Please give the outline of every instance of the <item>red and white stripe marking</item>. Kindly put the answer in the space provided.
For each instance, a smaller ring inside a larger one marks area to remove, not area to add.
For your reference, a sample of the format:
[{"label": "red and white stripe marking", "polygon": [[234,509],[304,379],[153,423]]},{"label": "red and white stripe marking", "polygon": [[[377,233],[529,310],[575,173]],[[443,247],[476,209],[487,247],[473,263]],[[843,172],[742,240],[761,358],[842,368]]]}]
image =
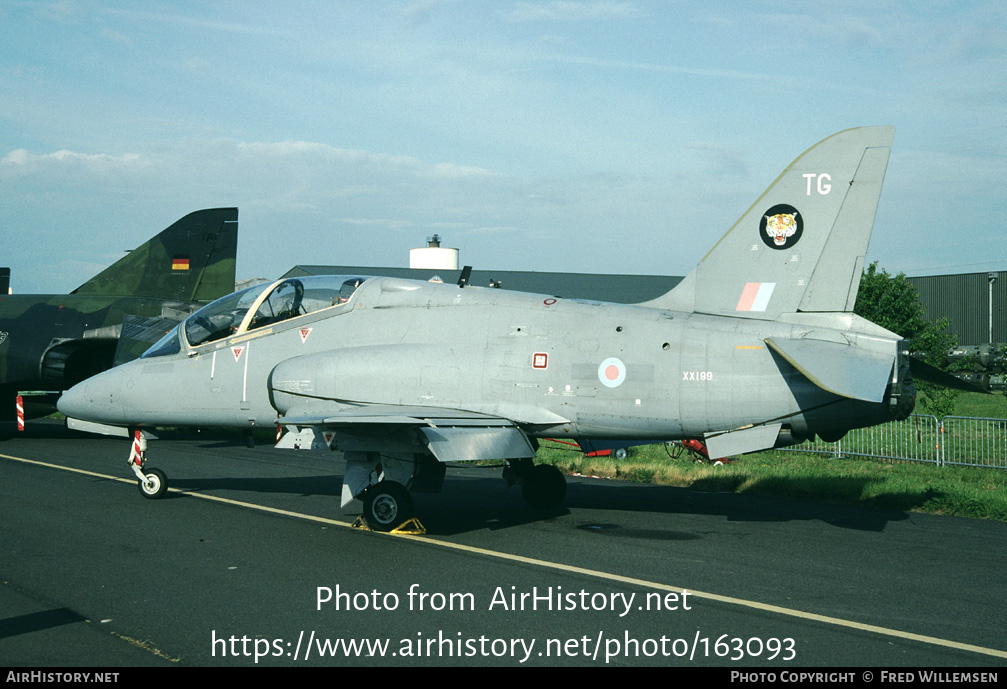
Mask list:
[{"label": "red and white stripe marking", "polygon": [[776,283],[766,283],[750,282],[745,285],[735,311],[762,312],[766,311],[769,302],[775,287]]},{"label": "red and white stripe marking", "polygon": [[21,395],[17,395],[16,398],[17,425],[18,431],[25,431],[25,421],[23,400]]},{"label": "red and white stripe marking", "polygon": [[134,433],[134,439],[131,450],[130,457],[130,462],[138,466],[142,466],[142,452],[143,450],[141,442],[141,431],[137,430]]}]

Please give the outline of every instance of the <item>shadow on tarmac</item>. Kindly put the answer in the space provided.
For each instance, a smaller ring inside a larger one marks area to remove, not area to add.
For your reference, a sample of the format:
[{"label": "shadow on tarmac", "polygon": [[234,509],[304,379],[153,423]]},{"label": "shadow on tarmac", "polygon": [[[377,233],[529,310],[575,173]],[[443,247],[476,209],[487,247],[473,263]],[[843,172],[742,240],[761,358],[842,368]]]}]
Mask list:
[{"label": "shadow on tarmac", "polygon": [[[932,497],[932,492],[899,495],[901,509],[886,509],[703,490],[703,486],[684,488],[585,478],[569,478],[565,505],[555,510],[534,510],[525,504],[516,485],[509,489],[500,477],[500,468],[465,465],[450,466],[441,495],[414,494],[416,511],[431,535],[451,536],[485,529],[499,530],[571,515],[571,510],[605,510],[617,512],[722,516],[730,521],[759,523],[817,520],[838,528],[880,532],[889,522],[909,519],[908,511]],[[152,460],[150,464],[167,472],[170,486],[184,491],[220,494],[227,491],[303,496],[331,496],[337,513],[344,465],[338,455],[330,466],[333,473],[284,478],[228,477],[189,479],[172,472],[170,457],[162,461]],[[665,540],[683,540],[696,537],[687,532],[628,527],[615,518],[574,526],[602,538],[614,537]],[[198,441],[198,448],[211,451],[246,447],[246,438],[239,434],[221,436],[202,431],[159,431],[162,458],[173,441]],[[17,433],[13,423],[0,424],[0,440],[15,434],[21,438],[83,441],[109,439],[89,434],[69,433],[59,420],[33,420],[27,432]],[[861,490],[871,479],[827,478],[819,488],[823,494],[847,494]],[[340,516],[352,518],[359,513],[359,503],[354,502]],[[776,480],[780,494],[790,492],[787,480]],[[164,500],[184,497],[177,493],[168,493]],[[269,451],[260,437],[258,449]],[[721,482],[711,488],[730,489]],[[122,439],[125,457],[127,439]]]}]

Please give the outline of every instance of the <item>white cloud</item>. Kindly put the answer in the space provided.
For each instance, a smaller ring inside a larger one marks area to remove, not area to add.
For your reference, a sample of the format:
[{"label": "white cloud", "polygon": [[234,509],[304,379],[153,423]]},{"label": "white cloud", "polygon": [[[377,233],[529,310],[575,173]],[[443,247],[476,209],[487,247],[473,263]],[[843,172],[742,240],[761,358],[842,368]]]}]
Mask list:
[{"label": "white cloud", "polygon": [[99,37],[108,41],[121,44],[131,48],[135,45],[134,41],[128,36],[120,32],[104,26],[99,32]]},{"label": "white cloud", "polygon": [[132,153],[118,155],[104,154],[88,154],[65,150],[39,155],[20,148],[11,151],[0,160],[0,176],[43,174],[56,171],[79,170],[87,174],[99,173],[103,174],[128,171],[132,173],[142,169],[147,169],[152,165],[152,161],[138,154]]},{"label": "white cloud", "polygon": [[417,26],[426,23],[430,21],[435,11],[440,8],[454,3],[456,0],[414,0],[399,10],[399,15],[410,25]]},{"label": "white cloud", "polygon": [[384,229],[395,231],[399,231],[407,229],[411,229],[417,225],[412,222],[403,220],[387,218],[336,218],[336,222],[353,226]]},{"label": "white cloud", "polygon": [[647,72],[688,75],[712,78],[759,81],[775,80],[782,81],[783,77],[767,74],[763,74],[746,71],[701,67],[684,67],[680,65],[607,59],[569,55],[552,54],[539,56],[544,60],[574,65],[620,69]]},{"label": "white cloud", "polygon": [[242,35],[263,36],[285,35],[285,32],[274,26],[268,26],[257,24],[214,20],[209,18],[185,15],[107,8],[103,11],[109,15],[134,19],[147,24],[153,23],[172,24],[217,32]]},{"label": "white cloud", "polygon": [[381,170],[431,179],[444,178],[486,177],[493,175],[490,171],[480,167],[445,163],[427,164],[414,157],[389,155],[358,150],[340,148],[318,142],[296,141],[284,142],[243,142],[237,144],[236,149],[240,154],[254,158],[277,158],[289,160],[297,159],[336,166],[354,166],[365,167],[371,170]]},{"label": "white cloud", "polygon": [[553,0],[545,3],[517,2],[510,11],[500,11],[507,20],[514,22],[557,21],[577,21],[607,19],[633,19],[645,16],[644,12],[634,4],[623,2],[612,2],[602,1],[580,2],[565,0]]},{"label": "white cloud", "polygon": [[735,147],[727,147],[716,143],[704,142],[689,143],[688,148],[701,154],[703,163],[707,173],[716,178],[727,177],[747,177],[750,173],[746,160],[745,151]]},{"label": "white cloud", "polygon": [[204,74],[209,73],[212,69],[211,63],[202,57],[194,56],[185,60],[185,68],[189,71],[195,74]]},{"label": "white cloud", "polygon": [[[43,242],[73,236],[75,245],[64,244],[88,264],[103,260],[92,254],[114,242],[140,242],[138,217],[168,220],[199,208],[236,205],[241,209],[242,236],[241,275],[274,275],[299,262],[392,266],[404,261],[408,249],[435,232],[445,233],[447,242],[464,249],[474,264],[503,269],[557,269],[568,263],[598,262],[606,251],[597,238],[627,235],[625,263],[655,226],[668,227],[669,189],[665,183],[616,175],[538,178],[510,176],[460,162],[427,162],[417,158],[341,148],[313,141],[255,142],[191,140],[155,154],[87,154],[66,150],[41,155],[19,148],[0,158],[0,176],[10,179],[9,197],[26,199],[21,211],[10,207],[5,223],[22,227]],[[672,240],[662,237],[645,243],[652,248]],[[79,267],[73,279],[80,283],[89,276]],[[674,215],[691,210],[685,202],[674,207]],[[45,207],[44,216],[29,209]]]}]

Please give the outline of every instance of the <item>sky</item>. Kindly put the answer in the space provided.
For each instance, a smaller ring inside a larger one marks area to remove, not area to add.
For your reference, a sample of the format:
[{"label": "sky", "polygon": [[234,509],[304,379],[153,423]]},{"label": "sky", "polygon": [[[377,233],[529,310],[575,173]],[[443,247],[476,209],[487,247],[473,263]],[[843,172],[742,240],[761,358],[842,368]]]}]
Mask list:
[{"label": "sky", "polygon": [[110,2],[3,0],[0,7],[0,264],[12,267],[11,287],[18,293],[66,293],[182,216],[201,207],[239,207],[238,278],[277,277],[296,264],[408,266],[408,252],[436,233],[477,269],[685,275],[794,157],[834,132],[860,125],[895,125],[896,134],[868,258],[890,272],[912,275],[1007,270],[1007,7],[1001,2],[661,2],[646,0],[498,0]]}]

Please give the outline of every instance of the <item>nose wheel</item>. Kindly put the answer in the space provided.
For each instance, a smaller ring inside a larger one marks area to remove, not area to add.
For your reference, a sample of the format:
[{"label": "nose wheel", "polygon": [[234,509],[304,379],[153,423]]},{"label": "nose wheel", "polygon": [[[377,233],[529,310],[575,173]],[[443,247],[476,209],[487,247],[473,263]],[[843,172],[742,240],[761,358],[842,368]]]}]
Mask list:
[{"label": "nose wheel", "polygon": [[156,468],[141,468],[142,477],[138,481],[138,485],[141,495],[148,499],[158,499],[162,497],[167,490],[167,478],[164,472]]}]

